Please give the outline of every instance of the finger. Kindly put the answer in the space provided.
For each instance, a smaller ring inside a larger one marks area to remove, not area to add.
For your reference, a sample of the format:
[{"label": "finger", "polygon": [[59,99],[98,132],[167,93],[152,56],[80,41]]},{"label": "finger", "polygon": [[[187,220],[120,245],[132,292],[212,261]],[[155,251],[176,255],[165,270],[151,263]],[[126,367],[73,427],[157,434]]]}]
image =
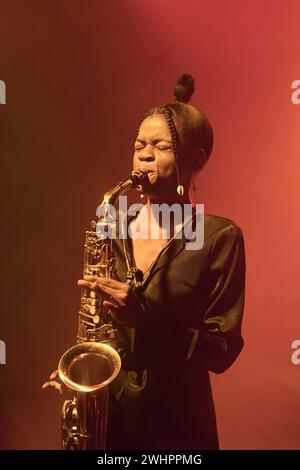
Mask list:
[{"label": "finger", "polygon": [[97,280],[97,277],[94,275],[84,275],[84,280],[93,281]]},{"label": "finger", "polygon": [[118,311],[119,309],[119,305],[116,304],[111,301],[107,301],[107,300],[103,302],[103,306],[107,309],[113,310],[114,311]]},{"label": "finger", "polygon": [[96,280],[95,282],[84,280],[78,280],[78,285],[80,286],[84,286],[88,287],[93,290],[101,289],[102,291],[107,293],[110,294],[115,294],[117,291],[106,286],[105,286],[100,285]]},{"label": "finger", "polygon": [[78,280],[77,284],[80,286],[83,286],[88,287],[93,290],[95,290],[99,288],[99,285],[95,282],[84,280]]},{"label": "finger", "polygon": [[121,290],[128,289],[129,287],[130,286],[126,283],[118,281],[115,279],[107,278],[103,276],[98,277],[91,275],[85,275],[83,279],[92,282],[96,282],[101,285],[105,285],[116,290]]},{"label": "finger", "polygon": [[124,289],[124,287],[128,288],[128,284],[126,283],[121,282],[114,279],[104,277],[104,276],[97,277],[92,275],[85,275],[84,277],[84,281],[85,280],[93,282],[96,282],[102,285],[105,285],[114,289]]},{"label": "finger", "polygon": [[50,375],[49,379],[50,377],[50,380],[54,380],[58,375],[58,370],[56,370]]},{"label": "finger", "polygon": [[121,302],[123,303],[124,299],[128,293],[124,291],[124,287],[127,287],[127,284],[123,283],[120,283],[122,288],[115,289],[101,283],[98,277],[96,282],[92,282],[94,281],[82,280],[78,280],[78,285],[80,286],[84,286],[88,287],[93,290],[97,290],[98,289],[114,298],[116,301]]},{"label": "finger", "polygon": [[95,291],[100,289],[103,293],[108,295],[112,297],[116,302],[124,304],[123,303],[123,299],[124,295],[123,292],[112,289],[106,286],[101,285],[96,282],[92,282],[85,280],[79,280],[78,283],[79,286],[85,286]]},{"label": "finger", "polygon": [[124,290],[124,288],[128,288],[129,287],[127,283],[122,282],[118,281],[115,279],[107,278],[103,277],[96,279],[99,280],[100,284],[104,285],[117,290],[121,289]]},{"label": "finger", "polygon": [[85,280],[80,279],[80,280],[77,281],[77,284],[83,286],[88,286],[92,284],[92,282]]},{"label": "finger", "polygon": [[42,385],[42,388],[45,389],[49,387],[55,388],[61,394],[63,394],[62,385],[55,381],[48,381]]},{"label": "finger", "polygon": [[114,300],[118,301],[123,299],[124,295],[124,292],[122,291],[111,288],[105,285],[98,284],[98,287],[104,292],[111,296]]}]

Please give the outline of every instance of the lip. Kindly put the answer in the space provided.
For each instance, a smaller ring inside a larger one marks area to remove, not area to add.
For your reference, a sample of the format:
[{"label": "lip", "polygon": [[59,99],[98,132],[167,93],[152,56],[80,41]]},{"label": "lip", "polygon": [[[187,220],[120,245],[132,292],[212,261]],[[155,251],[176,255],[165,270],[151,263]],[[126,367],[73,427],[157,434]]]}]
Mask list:
[{"label": "lip", "polygon": [[147,174],[152,173],[154,173],[154,170],[153,170],[146,168],[138,168],[139,171],[146,172]]}]

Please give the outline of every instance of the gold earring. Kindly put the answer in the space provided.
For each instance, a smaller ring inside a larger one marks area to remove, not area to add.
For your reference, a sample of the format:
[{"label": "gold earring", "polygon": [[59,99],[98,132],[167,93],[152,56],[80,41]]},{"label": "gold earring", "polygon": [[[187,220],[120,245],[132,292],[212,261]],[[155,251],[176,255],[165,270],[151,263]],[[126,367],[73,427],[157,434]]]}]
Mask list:
[{"label": "gold earring", "polygon": [[184,187],[182,185],[178,185],[177,188],[177,193],[181,196],[185,195],[184,194]]}]

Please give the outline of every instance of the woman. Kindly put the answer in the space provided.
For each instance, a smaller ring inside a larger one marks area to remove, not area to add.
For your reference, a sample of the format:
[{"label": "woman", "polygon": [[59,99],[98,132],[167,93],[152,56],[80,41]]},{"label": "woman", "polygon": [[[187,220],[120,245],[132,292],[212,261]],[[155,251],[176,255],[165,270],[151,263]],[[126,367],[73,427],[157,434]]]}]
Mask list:
[{"label": "woman", "polygon": [[[149,237],[113,241],[116,255],[118,280],[108,280],[88,275],[77,283],[107,293],[109,297],[105,304],[110,310],[118,330],[119,344],[123,351],[122,370],[111,386],[109,428],[109,444],[111,449],[219,449],[214,407],[208,371],[221,373],[231,365],[242,349],[241,324],[244,305],[245,283],[245,257],[242,231],[232,220],[212,215],[204,215],[204,246],[200,249],[187,251],[185,237],[174,237],[175,231],[174,222],[166,238],[165,227],[154,211],[154,204],[191,204],[189,193],[194,179],[210,156],[213,145],[212,128],[203,113],[187,103],[194,92],[194,79],[187,74],[178,78],[174,92],[175,102],[151,109],[142,118],[136,139],[133,165],[134,169],[148,172],[148,179],[142,189],[147,198],[145,207],[133,222],[133,229],[139,225],[139,221],[148,219]],[[150,238],[153,225],[160,236],[154,240]],[[136,273],[133,282],[127,283],[128,273]],[[60,386],[53,380],[44,385]]]}]

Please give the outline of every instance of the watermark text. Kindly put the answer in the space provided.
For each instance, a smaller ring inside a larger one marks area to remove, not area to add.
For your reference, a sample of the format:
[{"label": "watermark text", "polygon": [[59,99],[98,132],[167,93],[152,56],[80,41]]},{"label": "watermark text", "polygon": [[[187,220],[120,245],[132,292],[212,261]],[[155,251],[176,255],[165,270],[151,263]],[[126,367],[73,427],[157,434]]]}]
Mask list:
[{"label": "watermark text", "polygon": [[2,340],[0,340],[0,364],[6,364],[6,345],[4,341]]},{"label": "watermark text", "polygon": [[300,339],[296,340],[294,340],[291,345],[291,348],[294,349],[294,350],[291,356],[291,362],[295,365],[299,365],[300,363]]},{"label": "watermark text", "polygon": [[294,90],[291,96],[291,102],[295,105],[296,105],[300,104],[300,80],[294,80],[291,85],[291,88]]},{"label": "watermark text", "polygon": [[114,204],[104,203],[98,206],[96,213],[98,220],[96,229],[97,235],[100,239],[126,239],[130,237],[132,239],[184,239],[186,250],[200,250],[204,244],[204,204],[197,204],[193,207],[192,204],[182,204],[175,203],[171,205],[166,203],[158,204],[153,203],[150,207],[145,204],[138,203],[127,206],[127,196],[120,196],[118,215]]},{"label": "watermark text", "polygon": [[6,104],[6,85],[4,81],[2,80],[0,80],[0,104]]}]

